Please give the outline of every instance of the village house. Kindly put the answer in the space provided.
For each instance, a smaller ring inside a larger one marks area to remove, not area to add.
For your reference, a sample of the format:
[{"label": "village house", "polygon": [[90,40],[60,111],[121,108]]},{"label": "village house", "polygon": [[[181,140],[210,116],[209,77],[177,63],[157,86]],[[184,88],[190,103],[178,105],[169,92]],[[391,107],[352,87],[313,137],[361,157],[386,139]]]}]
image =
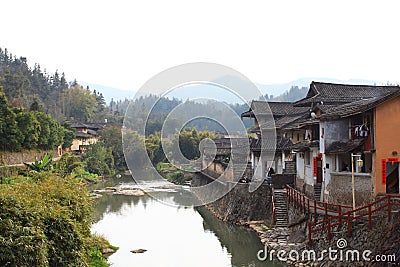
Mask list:
[{"label": "village house", "polygon": [[[237,182],[239,177],[251,177],[247,163],[248,153],[245,152],[248,150],[248,138],[244,138],[239,136],[228,136],[226,135],[218,139],[214,139],[212,144],[208,143],[202,145],[201,149],[202,153],[201,164],[202,173],[213,179],[221,178],[219,179],[222,180],[232,182]],[[235,153],[235,158],[232,158],[232,152]]]},{"label": "village house", "polygon": [[[352,164],[354,165],[355,179],[356,202],[358,206],[368,203],[379,193],[399,193],[399,173],[397,152],[400,146],[400,141],[396,134],[396,129],[400,129],[400,119],[392,115],[400,111],[400,88],[396,86],[380,86],[352,85],[312,82],[308,93],[305,98],[294,103],[294,106],[306,106],[310,108],[309,118],[299,122],[298,128],[303,129],[305,133],[305,140],[291,147],[296,154],[296,186],[307,194],[316,198],[330,203],[351,204],[352,196]],[[362,167],[358,166],[357,162],[361,163]]]},{"label": "village house", "polygon": [[102,126],[102,125],[94,123],[95,124],[85,124],[77,122],[72,122],[71,125],[71,129],[72,127],[75,131],[75,136],[73,140],[72,144],[70,148],[70,151],[74,153],[82,153],[85,149],[86,146],[97,143],[98,139],[98,135],[97,132]]},{"label": "village house", "polygon": [[[250,163],[252,170],[253,176],[257,178],[265,178],[271,174],[270,167],[273,174],[295,173],[294,159],[291,150],[292,144],[303,140],[304,135],[301,129],[293,129],[289,127],[290,124],[306,116],[308,112],[308,107],[294,107],[292,103],[288,102],[276,102],[252,101],[249,110],[241,114],[241,118],[248,117],[254,119],[254,125],[251,132],[255,135],[250,141]],[[265,140],[268,134],[270,129],[276,129],[276,134],[267,137],[272,140]],[[260,137],[264,135],[264,140]],[[275,143],[270,141],[275,139]]]},{"label": "village house", "polygon": [[[267,166],[272,166],[276,174],[285,173],[288,165],[295,169],[296,177],[295,185],[299,190],[316,199],[328,202],[351,205],[352,199],[352,163],[354,168],[356,199],[357,206],[369,203],[379,194],[392,193],[399,193],[399,158],[400,140],[397,133],[400,129],[400,117],[394,116],[400,112],[400,86],[383,86],[355,85],[312,82],[306,97],[294,103],[280,102],[252,101],[249,111],[245,112],[240,116],[254,118],[254,124],[252,131],[256,136],[250,140],[250,155],[249,160],[253,175],[263,177],[268,174]],[[274,160],[270,162],[259,157],[261,151],[268,151],[272,141],[261,141],[261,132],[263,128],[267,129],[271,127],[272,120],[275,125],[277,135],[269,137],[276,140],[276,148]]]}]

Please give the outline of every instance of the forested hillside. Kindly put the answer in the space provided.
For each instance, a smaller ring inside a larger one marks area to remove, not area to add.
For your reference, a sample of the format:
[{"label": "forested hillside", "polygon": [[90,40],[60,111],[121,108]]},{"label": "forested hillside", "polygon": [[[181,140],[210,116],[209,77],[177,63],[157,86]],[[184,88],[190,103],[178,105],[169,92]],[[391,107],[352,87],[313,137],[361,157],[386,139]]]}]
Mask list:
[{"label": "forested hillside", "polygon": [[[140,124],[146,121],[146,134],[152,134],[161,129],[165,117],[176,107],[181,104],[185,104],[190,112],[202,110],[215,110],[215,115],[220,111],[218,105],[207,103],[199,103],[191,101],[184,101],[177,99],[161,98],[153,108],[152,105],[159,97],[152,94],[132,101],[127,99],[117,101],[111,100],[108,106],[102,93],[90,88],[79,85],[76,81],[68,82],[65,73],[49,73],[37,63],[33,68],[29,66],[25,57],[18,57],[12,54],[6,49],[0,49],[0,84],[3,88],[4,95],[8,100],[8,108],[13,109],[16,117],[23,111],[34,111],[46,113],[59,123],[67,121],[92,122],[104,122],[121,124],[128,106],[132,105],[130,111],[134,111],[137,117],[136,122]],[[303,97],[308,89],[304,87],[293,86],[288,91],[277,97],[265,95],[267,100],[278,101],[294,101]],[[220,126],[209,120],[195,120],[190,123],[189,127],[194,127],[200,130],[223,131]],[[249,109],[247,104],[230,104],[229,106],[239,115]],[[246,127],[251,127],[251,121],[244,119]],[[25,147],[30,142],[25,142]]]},{"label": "forested hillside", "polygon": [[61,74],[57,71],[51,74],[42,69],[39,64],[35,64],[32,69],[27,63],[27,58],[14,56],[6,49],[0,49],[0,84],[3,88],[4,93],[8,100],[10,108],[21,108],[28,110],[34,102],[38,110],[48,114],[53,118],[60,122],[67,120],[75,120],[83,122],[90,122],[102,120],[106,117],[107,113],[105,100],[101,93],[84,88],[75,82],[68,82],[64,73]]},{"label": "forested hillside", "polygon": [[294,102],[301,99],[305,97],[308,91],[308,87],[303,87],[299,88],[298,86],[292,86],[291,88],[280,95],[279,96],[275,96],[266,94],[265,97],[265,99],[270,101],[287,102]]}]

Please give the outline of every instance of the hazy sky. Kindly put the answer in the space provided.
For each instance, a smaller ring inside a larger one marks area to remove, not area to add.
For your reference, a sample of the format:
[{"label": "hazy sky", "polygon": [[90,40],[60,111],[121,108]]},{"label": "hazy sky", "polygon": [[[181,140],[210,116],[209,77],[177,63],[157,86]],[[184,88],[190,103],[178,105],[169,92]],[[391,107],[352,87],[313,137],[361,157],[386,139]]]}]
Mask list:
[{"label": "hazy sky", "polygon": [[14,54],[27,57],[30,64],[38,62],[50,72],[57,70],[66,73],[68,79],[100,84],[123,89],[137,89],[147,80],[157,73],[175,65],[199,61],[220,63],[240,71],[254,82],[265,84],[286,82],[303,77],[327,77],[341,79],[363,79],[396,82],[400,82],[399,67],[400,58],[399,15],[398,2],[394,1],[257,1],[187,1],[150,1],[89,1],[3,0],[0,5],[1,15],[0,47],[7,48]]}]

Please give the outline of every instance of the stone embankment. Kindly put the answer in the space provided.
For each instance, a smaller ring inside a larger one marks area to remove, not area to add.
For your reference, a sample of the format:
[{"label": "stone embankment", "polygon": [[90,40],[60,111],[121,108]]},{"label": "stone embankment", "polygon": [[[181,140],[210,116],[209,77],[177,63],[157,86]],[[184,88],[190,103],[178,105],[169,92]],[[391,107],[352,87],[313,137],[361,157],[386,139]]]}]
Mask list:
[{"label": "stone embankment", "polygon": [[51,155],[53,159],[59,157],[58,152],[57,150],[44,151],[40,151],[32,150],[31,151],[13,152],[0,152],[0,167],[3,166],[15,166],[23,164],[25,162],[33,162],[37,159],[39,160],[43,158],[44,155],[49,154]]},{"label": "stone embankment", "polygon": [[[212,212],[215,216],[223,221],[238,224],[245,224],[250,221],[256,221],[263,220],[268,224],[272,224],[272,191],[269,185],[261,185],[258,189],[253,192],[249,192],[249,184],[244,183],[242,184],[239,183],[229,191],[226,195],[212,203],[207,204],[206,208]],[[192,180],[192,186],[196,187],[204,185],[210,182],[210,178],[203,176],[200,174],[195,174]]]}]

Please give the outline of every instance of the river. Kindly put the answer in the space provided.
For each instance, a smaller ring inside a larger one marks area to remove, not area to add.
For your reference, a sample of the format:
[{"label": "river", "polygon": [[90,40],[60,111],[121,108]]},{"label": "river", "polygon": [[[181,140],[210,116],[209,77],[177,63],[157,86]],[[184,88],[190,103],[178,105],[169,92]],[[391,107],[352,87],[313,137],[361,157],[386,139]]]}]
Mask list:
[{"label": "river", "polygon": [[[215,267],[238,266],[254,267],[269,266],[284,266],[276,262],[259,261],[256,253],[264,247],[255,233],[247,228],[224,223],[214,217],[204,208],[180,208],[176,206],[167,205],[149,196],[132,196],[104,194],[101,198],[96,199],[95,210],[95,222],[92,226],[92,232],[102,235],[108,239],[112,245],[118,246],[119,250],[108,258],[110,265],[118,267],[130,266],[151,267],[188,267],[205,266]],[[125,176],[119,179],[110,179],[104,184],[99,184],[94,187],[117,186],[136,186],[131,177]],[[172,190],[160,190],[158,198],[164,200],[172,201],[177,193]],[[141,254],[130,253],[134,249],[146,249],[147,251]]]}]

